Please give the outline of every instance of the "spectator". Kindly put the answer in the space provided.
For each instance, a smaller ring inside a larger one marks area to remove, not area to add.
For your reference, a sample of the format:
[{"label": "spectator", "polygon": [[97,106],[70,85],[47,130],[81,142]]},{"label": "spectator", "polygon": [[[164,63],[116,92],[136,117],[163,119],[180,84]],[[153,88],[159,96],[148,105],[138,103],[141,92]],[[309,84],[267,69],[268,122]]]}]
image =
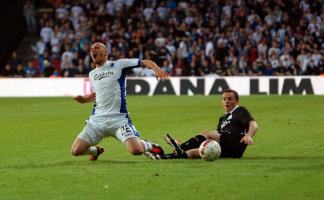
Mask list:
[{"label": "spectator", "polygon": [[305,62],[306,64],[306,57],[307,57],[306,53],[307,49],[303,48],[302,47],[301,52],[297,57],[297,64],[299,69],[301,69],[298,71],[303,71],[302,69],[304,65]]},{"label": "spectator", "polygon": [[9,63],[7,63],[1,73],[1,76],[8,77],[13,77],[15,75],[15,71]]},{"label": "spectator", "polygon": [[55,6],[57,6],[55,16],[56,14],[56,19],[60,20],[65,19],[67,18],[69,14],[68,10],[67,10],[62,2],[61,3],[57,3],[59,4]]},{"label": "spectator", "polygon": [[171,60],[171,56],[168,50],[164,45],[165,44],[158,44],[160,45],[155,45],[157,46],[156,55],[154,61],[156,62],[158,66],[163,66],[164,59],[165,60],[171,61],[169,60]]},{"label": "spectator", "polygon": [[75,76],[80,77],[87,77],[89,72],[90,72],[88,67],[84,64],[84,60],[81,58],[79,58],[76,73],[75,71]]},{"label": "spectator", "polygon": [[10,66],[10,68],[13,68],[11,69],[15,70],[19,67],[17,66],[22,63],[21,59],[19,58],[18,57],[17,53],[18,52],[14,51],[11,56],[11,57],[8,62]]},{"label": "spectator", "polygon": [[210,66],[209,60],[205,59],[203,59],[201,65],[200,69],[199,67],[199,71],[198,75],[201,76],[205,76],[209,74],[210,74],[211,69]]},{"label": "spectator", "polygon": [[185,59],[178,59],[178,61],[177,62],[173,68],[173,73],[171,73],[175,76],[184,76],[182,75],[186,73],[185,66],[186,64]]},{"label": "spectator", "polygon": [[183,37],[180,41],[179,46],[177,50],[177,58],[180,59],[187,59],[189,55],[188,48],[189,48],[188,44],[189,42],[189,38],[187,37]]},{"label": "spectator", "polygon": [[220,60],[216,60],[216,64],[213,70],[211,71],[214,73],[218,75],[219,76],[224,76],[226,74],[225,69],[222,65]]},{"label": "spectator", "polygon": [[54,30],[51,34],[50,42],[51,50],[52,53],[55,58],[59,58],[59,55],[61,50],[62,44],[62,40],[63,36],[61,32],[60,33],[60,28],[57,24],[54,28]]},{"label": "spectator", "polygon": [[241,76],[245,76],[249,74],[249,68],[248,64],[247,59],[246,57],[241,57],[239,63],[239,75]]},{"label": "spectator", "polygon": [[295,71],[293,63],[294,63],[293,58],[289,55],[289,51],[290,50],[286,49],[283,55],[280,56],[280,65],[283,69],[282,68],[283,72],[283,75],[294,75],[295,73]]},{"label": "spectator", "polygon": [[[86,66],[90,65],[87,46],[90,42],[104,40],[108,47],[111,59],[128,57],[130,53],[140,58],[146,58],[147,53],[162,66],[166,57],[173,66],[172,73],[178,76],[190,75],[190,63],[193,55],[197,53],[198,57],[195,62],[200,66],[196,66],[192,69],[198,69],[198,75],[208,75],[205,73],[215,73],[216,65],[215,59],[220,61],[225,75],[236,75],[229,70],[234,58],[239,61],[241,74],[249,75],[248,71],[252,69],[254,65],[258,65],[258,60],[261,56],[264,62],[263,66],[266,70],[267,63],[271,63],[273,67],[282,65],[286,75],[293,74],[304,74],[311,58],[316,66],[319,65],[319,52],[322,43],[321,32],[324,26],[323,6],[320,0],[306,1],[283,1],[279,0],[258,2],[232,1],[214,1],[208,0],[197,3],[179,1],[105,1],[48,1],[43,5],[53,5],[55,15],[43,14],[39,16],[38,23],[42,40],[36,45],[35,50],[39,53],[41,69],[45,58],[53,67],[59,58],[63,59],[62,53],[71,53],[78,52],[79,58],[83,59]],[[289,63],[284,63],[281,58],[288,51],[293,68],[287,67]],[[25,8],[33,5],[32,1],[27,0]],[[155,40],[163,41],[163,45],[153,44]],[[200,57],[200,50],[204,51],[205,58]],[[206,58],[210,70],[206,69]],[[48,51],[48,58],[42,56]],[[74,59],[76,66],[79,59]],[[165,48],[168,52],[166,56]],[[272,56],[273,52],[277,55]]]},{"label": "spectator", "polygon": [[324,73],[324,55],[322,52],[321,59],[319,61],[318,66],[319,72],[322,76]]},{"label": "spectator", "polygon": [[315,64],[314,60],[312,59],[311,58],[308,64],[307,63],[306,69],[304,73],[304,75],[318,75],[320,74],[320,70],[319,69]]},{"label": "spectator", "polygon": [[62,73],[62,76],[65,77],[74,77],[77,70],[75,66],[73,64],[71,58],[68,54],[65,54],[61,63],[61,69],[60,69]]},{"label": "spectator", "polygon": [[268,51],[268,56],[269,58],[274,57],[271,55],[275,55],[275,57],[278,57],[280,55],[280,51],[278,42],[274,40],[273,39],[272,44]]},{"label": "spectator", "polygon": [[32,33],[36,33],[37,29],[36,18],[35,20],[36,11],[34,5],[33,5],[31,0],[27,0],[24,6],[24,13],[27,25],[28,31],[28,32]]},{"label": "spectator", "polygon": [[45,59],[44,61],[44,65],[43,74],[45,77],[51,77],[55,71],[56,70],[51,64],[48,60]]},{"label": "spectator", "polygon": [[200,63],[199,60],[198,60],[196,55],[194,55],[191,60],[190,64],[189,64],[190,66],[188,72],[188,74],[186,75],[193,76],[197,76],[200,70],[201,73]]},{"label": "spectator", "polygon": [[168,72],[166,73],[172,74],[173,65],[171,61],[167,60],[165,60],[164,59],[163,64],[161,68],[162,70]]},{"label": "spectator", "polygon": [[[313,63],[315,67],[315,63],[313,59],[312,58],[312,54],[310,50],[307,50],[306,53],[306,55],[303,61],[301,68],[301,73],[304,73],[302,74],[306,73],[307,69],[308,65],[309,67],[310,60],[313,60],[314,63]],[[313,68],[312,65],[311,68]]]},{"label": "spectator", "polygon": [[263,75],[267,76],[271,76],[275,74],[275,72],[274,74],[275,70],[270,63],[265,63],[265,67],[263,71]]},{"label": "spectator", "polygon": [[25,72],[22,64],[18,64],[17,68],[14,73],[14,77],[19,78],[26,77],[26,73]]},{"label": "spectator", "polygon": [[272,52],[269,59],[269,63],[270,63],[272,68],[275,69],[278,67],[279,67],[280,63],[278,56],[275,52]]},{"label": "spectator", "polygon": [[314,51],[311,56],[311,59],[315,60],[314,61],[315,66],[318,66],[319,62],[321,58],[321,55],[319,51],[317,46],[315,46],[314,49]]},{"label": "spectator", "polygon": [[228,76],[237,76],[239,74],[239,70],[238,59],[235,57],[234,56],[231,62],[229,62],[228,66],[226,70],[227,70],[226,72]]},{"label": "spectator", "polygon": [[176,56],[176,52],[177,50],[174,43],[175,43],[173,39],[171,38],[173,37],[168,37],[166,43],[166,47],[169,53],[170,53],[171,59],[171,63],[174,59],[175,61]]},{"label": "spectator", "polygon": [[141,72],[141,76],[146,77],[154,77],[154,71],[150,69],[146,68],[144,68]]},{"label": "spectator", "polygon": [[41,28],[40,35],[43,40],[46,43],[44,44],[48,44],[50,41],[53,30],[51,26],[49,21],[46,21],[45,24],[45,26]]},{"label": "spectator", "polygon": [[252,65],[253,66],[249,67],[248,74],[250,76],[258,76],[262,74],[262,73],[259,68],[259,64],[258,66],[257,61],[253,61],[252,64]]},{"label": "spectator", "polygon": [[260,44],[259,42],[257,47],[258,53],[258,55],[267,55],[268,46],[267,45],[266,40],[267,42],[266,38],[262,38]]},{"label": "spectator", "polygon": [[67,59],[66,57],[68,57],[68,60],[72,62],[73,58],[74,54],[73,56],[72,50],[71,52],[70,49],[68,45],[67,45],[63,48],[65,48],[65,50],[61,56],[61,60],[63,61]]},{"label": "spectator", "polygon": [[36,75],[36,70],[34,66],[32,61],[28,61],[28,63],[24,68],[25,76],[28,77],[35,77]]}]

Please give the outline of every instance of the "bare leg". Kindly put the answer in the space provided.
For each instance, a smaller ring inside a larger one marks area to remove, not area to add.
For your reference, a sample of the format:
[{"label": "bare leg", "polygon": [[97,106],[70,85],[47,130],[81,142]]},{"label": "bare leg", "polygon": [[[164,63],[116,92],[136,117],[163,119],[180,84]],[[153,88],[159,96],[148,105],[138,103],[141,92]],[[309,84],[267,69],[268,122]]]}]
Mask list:
[{"label": "bare leg", "polygon": [[139,138],[133,137],[135,138],[130,138],[126,140],[125,145],[130,153],[134,155],[140,155],[144,153],[145,147],[144,145]]},{"label": "bare leg", "polygon": [[189,159],[190,158],[200,158],[199,151],[199,149],[197,148],[195,149],[191,149],[187,151],[186,152],[186,153]]},{"label": "bare leg", "polygon": [[[90,145],[85,141],[77,137],[73,143],[71,149],[71,151],[72,155],[77,156],[87,154],[93,154],[90,148]],[[96,154],[98,153],[96,152],[95,152]]]},{"label": "bare leg", "polygon": [[210,130],[208,131],[203,131],[202,130],[201,135],[203,135],[207,138],[205,139],[211,139],[217,141],[219,144],[220,140],[220,133],[219,135],[218,131],[214,130]]},{"label": "bare leg", "polygon": [[[198,148],[200,144],[198,141],[198,139],[194,140],[188,140],[191,141],[191,145],[190,142],[187,145],[188,148],[189,146],[190,145],[192,146],[190,147],[195,147],[187,150],[185,152],[188,158],[200,158],[199,152],[199,148]],[[215,130],[210,130],[206,131],[201,131],[200,135],[202,135],[207,139],[216,140],[214,141],[220,142],[220,134]],[[198,137],[197,135],[196,137]]]}]

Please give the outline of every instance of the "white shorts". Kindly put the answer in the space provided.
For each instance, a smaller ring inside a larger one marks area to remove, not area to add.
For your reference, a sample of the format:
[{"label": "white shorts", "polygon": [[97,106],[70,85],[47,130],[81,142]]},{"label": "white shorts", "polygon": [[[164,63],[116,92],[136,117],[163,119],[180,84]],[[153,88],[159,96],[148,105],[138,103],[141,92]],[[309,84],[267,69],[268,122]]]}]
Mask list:
[{"label": "white shorts", "polygon": [[90,121],[86,121],[86,125],[81,132],[78,137],[79,138],[85,141],[90,145],[96,145],[104,138],[112,136],[114,137],[122,143],[125,143],[126,140],[130,138],[139,138],[139,134],[136,129],[134,125],[129,121],[127,119],[120,121],[120,123],[112,125],[104,124],[102,124],[98,125],[97,123]]}]

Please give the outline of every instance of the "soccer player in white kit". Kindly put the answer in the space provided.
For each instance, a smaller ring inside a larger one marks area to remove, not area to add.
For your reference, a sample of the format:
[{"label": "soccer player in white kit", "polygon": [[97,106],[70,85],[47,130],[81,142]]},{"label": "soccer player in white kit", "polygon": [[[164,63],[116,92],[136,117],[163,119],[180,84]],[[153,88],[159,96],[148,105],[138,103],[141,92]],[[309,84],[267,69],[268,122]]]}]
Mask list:
[{"label": "soccer player in white kit", "polygon": [[153,70],[157,79],[165,80],[169,78],[169,74],[163,71],[151,60],[129,59],[122,59],[114,61],[107,61],[108,53],[107,48],[103,43],[97,42],[91,45],[90,54],[96,68],[89,73],[89,78],[92,85],[92,92],[88,95],[73,97],[77,102],[82,103],[95,102],[92,114],[88,120],[84,128],[72,144],[71,151],[72,155],[76,156],[83,155],[90,155],[90,160],[97,160],[99,155],[103,153],[104,149],[100,146],[96,146],[103,138],[111,136],[114,137],[126,146],[129,152],[134,155],[140,155],[146,152],[153,151],[164,151],[157,145],[140,139],[138,133],[129,116],[126,105],[125,80],[127,70],[137,67],[146,67]]}]

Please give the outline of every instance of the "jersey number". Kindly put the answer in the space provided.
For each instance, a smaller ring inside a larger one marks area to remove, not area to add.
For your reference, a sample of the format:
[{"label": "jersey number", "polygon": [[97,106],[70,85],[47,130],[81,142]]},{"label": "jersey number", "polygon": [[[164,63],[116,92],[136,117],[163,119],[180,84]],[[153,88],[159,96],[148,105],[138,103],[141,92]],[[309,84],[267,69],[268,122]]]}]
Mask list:
[{"label": "jersey number", "polygon": [[131,128],[127,125],[122,125],[121,128],[121,133],[123,137],[124,137],[128,136],[132,134],[132,132]]}]

